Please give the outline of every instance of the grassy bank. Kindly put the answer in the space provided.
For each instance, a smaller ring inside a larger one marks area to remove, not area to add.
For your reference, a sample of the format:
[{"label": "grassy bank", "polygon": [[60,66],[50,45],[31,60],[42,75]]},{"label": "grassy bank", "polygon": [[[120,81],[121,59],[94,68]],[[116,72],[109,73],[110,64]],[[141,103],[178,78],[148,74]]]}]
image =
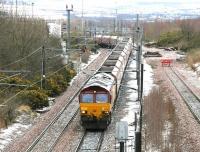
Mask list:
[{"label": "grassy bank", "polygon": [[168,152],[171,151],[179,151],[180,149],[179,140],[176,135],[177,127],[177,122],[175,113],[175,109],[172,103],[169,98],[164,95],[162,90],[160,89],[162,88],[155,87],[154,88],[148,96],[144,98],[144,108],[143,139],[143,151],[147,152],[156,151]]},{"label": "grassy bank", "polygon": [[200,48],[200,27],[199,29],[200,23],[200,18],[195,18],[197,19],[184,19],[169,21],[155,20],[154,22],[148,23],[143,23],[144,29],[144,35],[145,41],[152,41],[157,42],[157,47],[173,47],[179,50],[186,52],[188,56],[187,55],[187,60],[188,64],[192,67],[194,63],[200,62],[199,54]]},{"label": "grassy bank", "polygon": [[187,63],[191,66],[189,67],[193,67],[191,68],[195,70],[194,64],[199,63],[200,61],[200,48],[196,48],[198,49],[193,49],[188,53],[187,58]]}]

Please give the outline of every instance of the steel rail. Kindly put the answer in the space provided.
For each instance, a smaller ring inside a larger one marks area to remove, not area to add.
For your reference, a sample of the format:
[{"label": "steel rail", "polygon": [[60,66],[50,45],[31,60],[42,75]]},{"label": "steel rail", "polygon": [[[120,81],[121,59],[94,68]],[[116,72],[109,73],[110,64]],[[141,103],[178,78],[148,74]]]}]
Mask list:
[{"label": "steel rail", "polygon": [[105,132],[102,132],[98,143],[97,147],[96,151],[97,149],[97,152],[99,152],[101,148],[101,146],[103,142]]},{"label": "steel rail", "polygon": [[54,142],[47,151],[47,152],[51,152],[62,136],[69,125],[78,113],[79,111],[79,109],[77,109],[75,113],[72,117],[68,123],[62,130],[59,134],[57,138],[56,136],[56,140]]},{"label": "steel rail", "polygon": [[[72,102],[84,86],[89,80],[90,79],[90,75],[86,81],[85,81],[74,95],[74,96],[69,99],[70,100],[61,110],[53,119],[45,128],[36,138],[32,143],[26,150],[26,152],[30,152],[39,142],[40,140],[51,126],[55,123],[62,114]],[[94,74],[97,73],[97,72],[101,67],[103,64],[107,59],[110,55],[112,53],[110,53],[103,63],[101,65],[94,73]],[[52,149],[51,147],[50,149]]]},{"label": "steel rail", "polygon": [[198,99],[200,103],[200,97],[196,94],[194,92],[189,86],[182,78],[182,76],[181,78],[179,73],[178,75],[179,72],[172,67],[170,67],[172,71],[176,74],[176,76],[180,78],[180,79],[185,85],[192,93],[197,99],[197,101]]},{"label": "steel rail", "polygon": [[[104,135],[105,131],[103,131],[100,135],[98,139],[98,142],[96,148],[88,148],[84,149],[84,147],[82,150],[81,146],[82,147],[84,143],[85,138],[86,140],[87,134],[91,133],[89,131],[85,131],[78,144],[75,150],[73,151],[77,152],[82,151],[86,151],[91,150],[99,152],[101,148],[102,143],[104,138]],[[119,42],[118,45],[112,50],[116,50],[119,45],[120,47]],[[130,59],[130,55],[129,57],[128,61]],[[122,54],[118,54],[119,56]],[[122,48],[122,50],[121,53],[123,50]],[[93,140],[95,141],[94,138]]]},{"label": "steel rail", "polygon": [[[73,95],[74,96],[70,98],[69,101],[62,109],[53,119],[41,133],[33,142],[28,148],[26,151],[27,152],[29,152],[34,149],[34,147],[38,144],[40,140],[45,134],[48,130],[59,118],[69,106],[78,94],[86,82],[78,89],[78,91]],[[89,81],[89,78],[86,80]]]},{"label": "steel rail", "polygon": [[167,75],[169,79],[172,83],[182,98],[183,100],[184,101],[198,123],[200,123],[200,101],[199,97],[195,94],[183,80],[175,71],[173,68],[170,68],[172,72],[171,74],[175,75],[174,76],[170,76],[170,74],[166,72]]},{"label": "steel rail", "polygon": [[[34,149],[35,146],[37,145],[48,130],[61,116],[67,108],[72,103],[79,93],[86,83],[89,81],[90,77],[90,75],[86,80],[80,87],[73,96],[73,97],[70,98],[69,101],[62,109],[53,119],[45,128],[36,138],[32,143],[26,150],[26,152],[28,152]],[[71,118],[70,120],[65,127],[59,134],[59,136],[57,136],[55,141],[54,142],[50,147],[48,150],[48,152],[53,150],[53,148],[57,143],[63,134],[68,125],[70,124],[77,114],[78,112],[78,108],[75,113]],[[104,61],[101,65],[93,74],[93,75],[99,71],[99,70],[107,59],[108,59],[112,52],[110,52],[106,59]],[[100,146],[98,143],[98,150],[101,146],[101,143]],[[117,47],[120,43],[120,42],[115,46]],[[115,49],[116,48],[112,49],[115,50]],[[86,66],[85,70],[87,68]],[[102,139],[103,141],[103,136]]]},{"label": "steel rail", "polygon": [[80,150],[81,146],[83,143],[85,137],[87,133],[87,131],[85,131],[82,137],[81,138],[81,139],[77,146],[75,150],[75,152],[78,152]]},{"label": "steel rail", "polygon": [[[101,134],[100,135],[95,137],[95,136],[92,137],[95,138],[91,140],[93,141],[98,141],[98,142],[94,148],[92,147],[82,148],[83,145],[84,147],[84,140],[85,140],[89,137],[86,137],[91,135],[89,134],[94,132],[86,131],[85,130],[84,134],[81,139],[78,145],[75,150],[75,152],[86,151],[90,150],[98,152],[100,151],[101,147],[104,137],[105,131],[97,132]],[[93,143],[92,145],[88,145],[90,146],[94,146]]]}]

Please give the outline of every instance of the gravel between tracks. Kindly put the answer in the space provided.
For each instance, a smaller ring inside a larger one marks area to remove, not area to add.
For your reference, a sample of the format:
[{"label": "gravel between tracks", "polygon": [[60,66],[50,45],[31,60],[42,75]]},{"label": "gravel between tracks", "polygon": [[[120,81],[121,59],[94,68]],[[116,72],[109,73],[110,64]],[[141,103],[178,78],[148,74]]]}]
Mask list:
[{"label": "gravel between tracks", "polygon": [[77,152],[89,152],[87,151],[94,152],[98,152],[101,145],[102,140],[103,138],[104,132],[102,131],[87,131],[84,136],[83,140],[80,146],[81,147],[77,147],[80,149],[76,149],[79,151]]},{"label": "gravel between tracks", "polygon": [[[100,151],[105,152],[112,152],[116,151],[115,146],[115,128],[116,122],[117,122],[124,118],[125,114],[126,116],[128,112],[129,114],[129,108],[130,104],[134,105],[135,109],[130,109],[137,112],[139,108],[139,103],[135,101],[137,100],[133,98],[132,97],[130,101],[128,97],[129,95],[133,93],[131,92],[127,92],[127,88],[125,87],[121,87],[121,89],[119,97],[114,112],[112,116],[112,121],[105,132],[104,137],[104,139]],[[78,116],[77,120],[72,123],[53,150],[54,151],[71,152],[75,151],[75,149],[79,142],[84,132],[83,133],[83,129],[80,125],[79,120],[78,122],[79,118]],[[128,80],[132,80],[135,76],[135,72],[133,75],[130,75],[130,73],[126,73],[125,76],[125,78],[122,83],[125,84],[126,84]],[[129,148],[129,150],[134,147],[133,146]],[[128,124],[131,125],[134,129],[134,125],[133,127],[132,124]],[[132,140],[133,142],[133,137],[130,137]],[[89,145],[92,143],[88,143]],[[130,61],[129,64],[131,63]]]},{"label": "gravel between tracks", "polygon": [[[180,120],[178,126],[180,129],[180,135],[182,136],[181,145],[183,146],[182,151],[196,152],[200,152],[200,124],[197,122],[192,114],[183,100],[178,97],[174,96],[179,100],[173,100],[173,102],[177,110],[176,110],[179,120]],[[183,68],[179,68],[184,66],[182,65],[175,65],[175,67],[178,67],[180,75],[181,75],[188,85],[188,87],[192,89],[194,93],[198,94],[198,97],[200,93],[199,91],[199,87],[200,81],[195,78],[193,78],[191,77],[191,73],[187,73]],[[173,91],[176,92],[177,94],[177,91]]]},{"label": "gravel between tracks", "polygon": [[53,151],[60,152],[60,151],[65,152],[74,152],[76,148],[76,147],[81,139],[82,135],[83,137],[84,131],[84,130],[80,124],[79,119],[80,121],[79,115],[80,114],[78,114],[73,121],[69,126],[65,132],[62,136],[59,141],[55,146],[53,150]]},{"label": "gravel between tracks", "polygon": [[[131,110],[133,113],[139,111],[139,105],[140,105],[136,97],[138,96],[131,96],[133,95],[133,91],[129,92],[131,91],[125,86],[129,86],[128,83],[136,83],[136,81],[132,79],[134,79],[136,75],[133,73],[125,72],[124,77],[122,81],[122,85],[123,84],[120,88],[120,89],[114,110],[112,114],[112,119],[111,124],[110,124],[105,132],[104,137],[104,139],[101,147],[100,152],[118,152],[119,150],[119,144],[117,144],[117,142],[115,138],[115,135],[116,123],[123,120],[125,116],[129,115],[130,111],[130,104],[131,106]],[[130,136],[130,132],[134,132],[135,127],[133,123],[134,123],[134,121],[130,121],[132,122],[128,124],[129,126],[129,134]],[[133,61],[129,60],[127,70],[134,68],[129,66],[132,64],[136,61]],[[129,148],[127,148],[127,152],[133,151],[133,146],[134,145],[129,145]],[[130,141],[133,144],[134,140],[134,137],[129,137]],[[133,115],[133,120],[134,118],[134,113]]]},{"label": "gravel between tracks", "polygon": [[[138,107],[139,103],[138,102],[128,101],[127,101],[125,105],[125,101],[124,99],[130,94],[124,91],[128,89],[122,87],[121,90],[123,91],[119,91],[122,93],[119,96],[116,107],[112,116],[112,121],[105,132],[104,137],[104,139],[100,151],[105,152],[112,152],[116,151],[115,146],[115,128],[116,122],[120,121],[128,112],[128,111],[126,108],[130,106],[128,105],[130,102]],[[75,149],[82,137],[84,132],[83,133],[83,129],[80,125],[79,118],[77,118],[77,122],[73,122],[73,126],[72,124],[71,127],[69,127],[58,143],[53,150],[54,151],[71,152],[75,151]],[[130,75],[126,74],[125,75],[125,79],[122,83],[126,84],[128,79],[133,79],[132,77],[130,78]],[[138,109],[139,108],[134,109],[137,111]]]},{"label": "gravel between tracks", "polygon": [[198,78],[198,76],[190,69],[189,68],[189,67],[184,64],[176,64],[175,69],[179,72],[180,76],[185,83],[186,81],[187,86],[200,98],[200,78]]},{"label": "gravel between tracks", "polygon": [[[163,89],[165,96],[169,97],[171,100],[175,108],[175,114],[177,118],[177,126],[176,130],[177,130],[176,135],[172,135],[175,137],[178,144],[179,150],[185,152],[199,152],[200,150],[200,125],[194,118],[192,114],[185,103],[182,99],[178,92],[175,88],[171,82],[167,77],[163,69],[168,67],[161,67],[159,61],[154,59],[154,61],[150,59],[149,64],[151,61],[151,66],[152,64],[155,69],[154,68],[155,79],[158,83]],[[182,76],[188,83],[189,86],[198,93],[199,93],[199,89],[198,86],[200,86],[196,83],[192,83],[191,77],[191,73],[187,73],[185,69],[184,70],[185,65],[183,66],[184,65],[178,63],[174,63],[173,66],[177,68]],[[194,80],[192,81],[196,81],[200,82],[198,80]]]},{"label": "gravel between tracks", "polygon": [[97,58],[97,59],[90,63],[84,70],[87,74],[79,73],[79,74],[73,82],[74,83],[70,86],[68,88],[62,95],[56,98],[56,102],[55,104],[50,111],[39,117],[31,129],[20,138],[15,139],[5,150],[7,152],[16,152],[25,151],[27,148],[35,139],[43,130],[49,123],[56,115],[69,100],[71,96],[73,96],[74,93],[77,89],[77,87],[80,87],[83,82],[88,79],[88,74],[92,74],[91,75],[94,73],[96,69],[98,69],[102,62],[104,62],[104,61],[109,54],[110,52],[106,50],[102,50],[100,54]]},{"label": "gravel between tracks", "polygon": [[[161,82],[162,87],[165,88],[166,96],[169,96],[176,110],[175,111],[178,121],[177,127],[178,129],[177,136],[177,140],[179,140],[181,148],[180,147],[181,151],[186,152],[200,152],[200,126],[193,117],[193,116],[180,96],[163,71],[163,67],[159,65],[158,61],[156,61],[154,72],[156,81]],[[56,103],[49,112],[38,118],[31,130],[26,133],[23,138],[19,138],[9,145],[5,151],[14,152],[19,152],[24,151],[29,145],[40,133],[67,101],[73,94],[76,90],[78,86],[80,86],[83,81],[86,80],[88,76],[82,73],[74,81],[72,85],[67,90],[64,94],[60,96],[56,99]],[[83,133],[83,129],[78,122],[79,118],[78,115],[72,123],[71,123],[66,132],[60,140],[60,141],[56,146],[53,151],[62,151],[68,152],[73,151]],[[114,131],[116,122],[123,118],[123,115],[125,115],[126,111],[121,109],[125,109],[129,106],[123,102],[127,99],[120,97],[118,102],[115,108],[115,112],[113,113],[113,117],[112,122],[108,128],[105,133],[104,140],[101,151],[104,152],[110,152],[115,151],[115,139],[114,137],[115,133]],[[90,64],[85,70],[88,74],[92,74],[92,70],[95,70],[100,64],[103,60],[102,59],[107,57],[109,53],[108,51],[102,51],[102,52],[95,61]],[[178,67],[180,72],[185,80],[190,82],[190,75],[187,75],[182,65],[174,64],[174,66]],[[189,85],[197,92],[199,92],[199,88],[195,86],[195,82],[194,85]],[[129,102],[136,105],[136,108],[140,103],[131,101]],[[128,95],[122,90],[121,95],[125,94],[126,97]],[[136,111],[139,109],[137,108],[134,110]],[[130,101],[125,101],[127,103]]]}]

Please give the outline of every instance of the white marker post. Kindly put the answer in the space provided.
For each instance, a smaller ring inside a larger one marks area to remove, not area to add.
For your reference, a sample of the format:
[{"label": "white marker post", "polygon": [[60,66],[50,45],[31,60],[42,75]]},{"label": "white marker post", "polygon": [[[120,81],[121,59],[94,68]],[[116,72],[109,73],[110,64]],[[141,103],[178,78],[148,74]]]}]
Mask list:
[{"label": "white marker post", "polygon": [[120,152],[124,152],[125,150],[124,144],[128,138],[128,123],[125,121],[119,121],[121,122],[117,122],[116,125],[116,130],[115,137],[118,141],[120,144]]}]

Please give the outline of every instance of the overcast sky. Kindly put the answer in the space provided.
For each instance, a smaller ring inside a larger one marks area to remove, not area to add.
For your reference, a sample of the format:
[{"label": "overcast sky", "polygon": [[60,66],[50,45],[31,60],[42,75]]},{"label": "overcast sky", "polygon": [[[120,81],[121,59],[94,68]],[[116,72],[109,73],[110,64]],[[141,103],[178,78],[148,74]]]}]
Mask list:
[{"label": "overcast sky", "polygon": [[[83,8],[85,13],[92,10],[92,13],[98,12],[102,11],[102,14],[107,13],[115,13],[116,8],[117,9],[119,14],[120,13],[138,13],[140,14],[158,12],[175,12],[180,9],[194,9],[199,8],[200,11],[200,0],[18,0],[19,2],[22,1],[26,2],[30,4],[33,2],[34,4],[34,12],[35,14],[40,13],[37,11],[43,9],[43,12],[48,12],[52,10],[56,11],[57,14],[61,14],[65,13],[65,9],[67,3],[69,5],[73,4],[74,8],[74,10],[77,14],[77,12],[81,13],[82,7],[82,1],[83,3]],[[15,0],[12,1],[15,2]],[[51,15],[51,13],[48,14]]]},{"label": "overcast sky", "polygon": [[184,6],[185,8],[188,4],[188,7],[199,7],[200,2],[199,0],[29,0],[30,2],[34,2],[36,5],[40,5],[41,7],[54,8],[60,8],[60,9],[64,7],[66,3],[73,4],[75,9],[81,9],[82,3],[82,1],[83,1],[84,7],[84,9],[104,8],[113,8],[113,9],[117,8],[135,9],[131,7],[140,5],[141,7],[143,6],[145,7],[150,6],[148,7],[165,5],[168,6],[175,7],[179,6],[180,7]]}]

